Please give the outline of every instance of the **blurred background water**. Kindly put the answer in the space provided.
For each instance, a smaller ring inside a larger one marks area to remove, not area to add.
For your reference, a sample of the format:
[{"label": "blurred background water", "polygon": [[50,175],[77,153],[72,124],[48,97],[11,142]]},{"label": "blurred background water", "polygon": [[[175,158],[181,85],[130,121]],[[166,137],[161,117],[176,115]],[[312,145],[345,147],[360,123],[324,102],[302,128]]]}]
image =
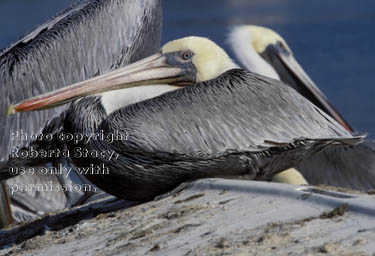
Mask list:
[{"label": "blurred background water", "polygon": [[[375,56],[375,0],[362,0],[358,1],[348,0],[316,0],[312,1],[288,0],[194,0],[185,1],[164,0],[164,23],[163,42],[190,35],[204,36],[208,37],[226,49],[231,56],[232,54],[225,41],[228,29],[235,24],[252,24],[266,26],[273,29],[283,36],[293,51],[296,58],[305,70],[328,97],[333,104],[358,131],[370,133],[370,137],[375,138],[375,83],[373,79],[375,68],[374,64]],[[75,0],[0,0],[0,49],[9,46],[12,42],[31,30],[71,4]]]}]

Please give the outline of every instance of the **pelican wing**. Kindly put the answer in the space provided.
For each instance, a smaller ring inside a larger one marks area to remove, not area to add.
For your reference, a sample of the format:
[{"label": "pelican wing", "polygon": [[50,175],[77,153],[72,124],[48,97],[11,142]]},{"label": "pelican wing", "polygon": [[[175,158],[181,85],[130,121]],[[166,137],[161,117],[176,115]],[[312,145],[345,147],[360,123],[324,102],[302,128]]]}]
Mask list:
[{"label": "pelican wing", "polygon": [[351,147],[341,147],[327,148],[315,155],[299,164],[297,168],[304,176],[309,183],[316,185],[323,184],[360,190],[365,192],[375,188],[375,141],[366,141],[358,145]]},{"label": "pelican wing", "polygon": [[128,139],[112,144],[120,151],[129,153],[158,155],[166,158],[170,154],[203,159],[219,157],[229,153],[244,152],[258,152],[274,147],[285,147],[296,141],[330,139],[334,140],[341,139],[356,143],[361,138],[354,138],[338,123],[294,90],[282,82],[253,73],[238,69],[229,71],[216,79],[164,94],[156,98],[125,107],[111,114],[102,125],[103,129],[113,132],[119,131],[128,135]]},{"label": "pelican wing", "polygon": [[7,108],[12,103],[75,83],[95,76],[145,57],[157,51],[160,45],[161,37],[161,0],[125,0],[121,1],[103,0],[87,0],[78,2],[56,16],[0,53],[0,95],[2,96],[0,114],[1,123],[0,128],[0,160],[6,160],[12,148],[25,146],[30,140],[32,134],[38,134],[45,125],[47,121],[60,114],[65,107],[56,108],[51,110],[17,115],[7,116]]}]

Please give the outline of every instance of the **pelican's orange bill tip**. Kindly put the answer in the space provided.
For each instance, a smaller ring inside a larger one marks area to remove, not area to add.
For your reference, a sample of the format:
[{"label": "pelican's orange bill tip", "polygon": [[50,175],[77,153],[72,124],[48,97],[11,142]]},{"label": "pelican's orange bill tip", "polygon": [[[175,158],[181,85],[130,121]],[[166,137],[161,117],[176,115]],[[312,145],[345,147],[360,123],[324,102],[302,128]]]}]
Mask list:
[{"label": "pelican's orange bill tip", "polygon": [[17,104],[12,104],[8,107],[8,111],[7,113],[8,115],[15,114],[19,112],[23,112],[35,110],[33,109],[40,107],[40,105],[43,105],[37,100],[39,99],[32,98],[21,102]]},{"label": "pelican's orange bill tip", "polygon": [[20,103],[18,104],[13,104],[8,107],[8,115],[10,115],[15,114],[19,112],[22,112],[29,110],[31,109],[26,107],[21,107],[25,104]]},{"label": "pelican's orange bill tip", "polygon": [[7,115],[11,115],[16,113],[17,112],[16,107],[16,105],[13,105],[13,104],[8,107]]}]

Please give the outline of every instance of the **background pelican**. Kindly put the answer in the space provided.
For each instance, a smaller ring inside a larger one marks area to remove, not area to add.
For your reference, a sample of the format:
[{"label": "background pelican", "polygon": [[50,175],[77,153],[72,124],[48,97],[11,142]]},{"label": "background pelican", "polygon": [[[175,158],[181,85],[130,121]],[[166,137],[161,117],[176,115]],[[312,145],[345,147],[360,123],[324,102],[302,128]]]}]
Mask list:
[{"label": "background pelican", "polygon": [[[66,106],[41,112],[35,112],[27,115],[13,116],[6,116],[6,110],[11,102],[47,92],[109,71],[123,66],[152,54],[159,48],[161,39],[162,14],[161,0],[141,0],[137,1],[127,0],[119,1],[101,0],[77,1],[77,2],[7,48],[2,51],[0,57],[0,93],[2,97],[0,108],[0,119],[4,121],[0,127],[0,140],[1,144],[0,153],[2,163],[7,162],[10,151],[17,147],[21,148],[30,143],[30,135],[39,133],[46,125],[56,122]],[[34,192],[28,193],[17,193],[11,197],[13,207],[18,207],[16,219],[20,220],[69,205],[74,202],[66,202],[65,196],[50,192],[41,194]],[[54,175],[27,176],[23,175],[7,182],[13,184],[45,183],[52,180],[55,184],[59,182]],[[12,131],[22,131],[29,137],[20,136],[12,140]]]},{"label": "background pelican", "polygon": [[[294,58],[291,50],[283,38],[271,29],[257,26],[247,25],[234,27],[229,35],[228,40],[234,53],[238,59],[248,70],[270,77],[281,80],[288,84],[312,102],[334,118],[346,129],[350,132],[355,132],[351,126],[333,106],[328,102],[327,98],[309,77]],[[325,184],[337,186],[353,188],[365,191],[375,188],[375,143],[371,141],[367,141],[352,148],[328,148],[320,153],[315,155],[299,164],[298,169],[310,184]]]},{"label": "background pelican", "polygon": [[[42,95],[21,102],[10,107],[10,113],[44,109],[57,106],[81,97],[70,106],[63,121],[64,132],[69,133],[91,134],[102,130],[107,134],[120,134],[122,139],[109,143],[101,140],[78,144],[67,141],[67,145],[71,152],[84,148],[89,151],[116,152],[116,157],[109,160],[105,158],[72,157],[73,162],[80,167],[88,167],[92,164],[107,166],[110,171],[105,175],[86,174],[90,180],[104,190],[121,198],[138,201],[149,200],[157,195],[168,191],[186,180],[223,175],[249,175],[252,179],[267,180],[277,173],[295,165],[303,158],[332,144],[357,144],[362,137],[354,137],[332,118],[282,82],[239,69],[221,48],[207,38],[189,37],[171,42],[162,47],[161,52],[119,70]],[[9,163],[14,166],[22,159],[12,158]],[[8,174],[3,167],[1,174],[2,178]],[[117,96],[113,99],[113,89]],[[137,103],[133,100],[137,93]]]}]

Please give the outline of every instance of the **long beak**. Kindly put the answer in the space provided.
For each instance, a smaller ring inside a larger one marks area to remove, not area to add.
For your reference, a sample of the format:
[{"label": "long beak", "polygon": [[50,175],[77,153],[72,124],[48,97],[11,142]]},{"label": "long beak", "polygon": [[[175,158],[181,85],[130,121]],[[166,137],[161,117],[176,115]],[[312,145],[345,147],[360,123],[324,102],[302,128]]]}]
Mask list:
[{"label": "long beak", "polygon": [[333,106],[329,102],[325,95],[321,91],[310,78],[296,60],[293,56],[291,52],[282,47],[278,44],[274,44],[276,45],[271,45],[261,54],[264,59],[273,66],[279,75],[281,80],[292,86],[297,91],[335,119],[337,121],[347,130],[352,133],[356,131],[351,127],[351,126]]},{"label": "long beak", "polygon": [[13,114],[17,112],[22,112],[45,109],[51,108],[62,105],[76,99],[90,95],[112,90],[135,87],[143,85],[158,84],[184,85],[193,83],[194,82],[191,74],[187,74],[188,70],[182,66],[173,66],[168,64],[168,59],[171,55],[158,53],[125,67],[109,73],[53,91],[42,95],[27,99],[17,104],[9,106],[8,114]]}]

